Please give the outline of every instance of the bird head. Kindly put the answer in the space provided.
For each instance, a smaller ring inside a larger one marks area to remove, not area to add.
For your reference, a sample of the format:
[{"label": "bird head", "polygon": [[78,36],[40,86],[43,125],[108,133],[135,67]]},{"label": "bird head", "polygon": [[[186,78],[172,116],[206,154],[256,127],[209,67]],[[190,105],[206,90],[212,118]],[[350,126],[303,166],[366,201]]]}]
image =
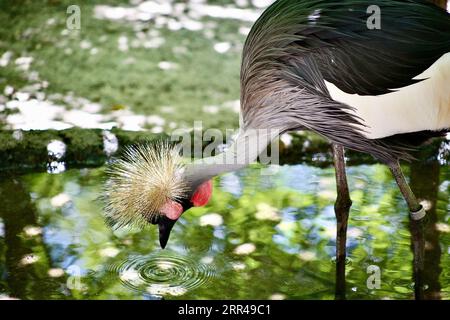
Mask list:
[{"label": "bird head", "polygon": [[105,185],[104,195],[105,203],[105,214],[108,223],[115,228],[127,225],[142,226],[149,224],[159,225],[159,237],[160,245],[164,249],[168,241],[170,233],[174,225],[183,213],[192,207],[202,206],[206,205],[212,195],[212,184],[210,180],[193,183],[186,179],[186,165],[177,148],[166,142],[160,142],[152,144],[145,144],[126,148],[122,157],[114,161],[107,169],[108,180]]}]

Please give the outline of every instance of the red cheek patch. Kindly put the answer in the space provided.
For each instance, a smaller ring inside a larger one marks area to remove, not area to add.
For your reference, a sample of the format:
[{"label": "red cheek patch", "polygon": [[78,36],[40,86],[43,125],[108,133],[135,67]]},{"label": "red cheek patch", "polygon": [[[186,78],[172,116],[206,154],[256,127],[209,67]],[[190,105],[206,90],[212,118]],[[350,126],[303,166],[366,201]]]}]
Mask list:
[{"label": "red cheek patch", "polygon": [[177,220],[181,216],[183,212],[183,208],[182,205],[177,202],[170,200],[160,209],[160,213],[164,214],[166,217],[172,220]]},{"label": "red cheek patch", "polygon": [[198,207],[203,206],[207,204],[212,194],[212,183],[210,180],[201,184],[196,190],[193,195],[191,199],[192,204],[196,207]]}]

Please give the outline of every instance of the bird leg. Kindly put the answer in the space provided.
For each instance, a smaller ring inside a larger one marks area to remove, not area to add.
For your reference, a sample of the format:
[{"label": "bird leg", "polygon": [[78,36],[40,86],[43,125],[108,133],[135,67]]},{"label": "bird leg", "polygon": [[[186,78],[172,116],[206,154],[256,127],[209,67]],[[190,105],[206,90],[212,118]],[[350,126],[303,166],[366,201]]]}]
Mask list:
[{"label": "bird leg", "polygon": [[346,175],[344,153],[344,149],[342,145],[333,144],[333,152],[337,190],[337,198],[334,206],[337,223],[337,260],[341,258],[345,259],[346,253],[346,235],[349,212],[352,202],[350,198]]},{"label": "bird leg", "polygon": [[336,179],[337,191],[337,198],[334,206],[337,223],[336,244],[336,299],[345,299],[345,271],[346,249],[346,237],[349,212],[352,202],[350,198],[346,175],[344,153],[344,149],[342,145],[335,144],[333,143],[332,145]]},{"label": "bird leg", "polygon": [[410,219],[411,243],[413,254],[413,274],[415,297],[416,300],[424,300],[424,282],[425,260],[425,235],[423,219],[418,221],[416,220]]},{"label": "bird leg", "polygon": [[420,220],[425,217],[426,213],[424,209],[415,196],[408,184],[404,176],[400,166],[398,162],[388,163],[389,167],[405,200],[406,201],[410,211],[410,215],[413,220]]}]

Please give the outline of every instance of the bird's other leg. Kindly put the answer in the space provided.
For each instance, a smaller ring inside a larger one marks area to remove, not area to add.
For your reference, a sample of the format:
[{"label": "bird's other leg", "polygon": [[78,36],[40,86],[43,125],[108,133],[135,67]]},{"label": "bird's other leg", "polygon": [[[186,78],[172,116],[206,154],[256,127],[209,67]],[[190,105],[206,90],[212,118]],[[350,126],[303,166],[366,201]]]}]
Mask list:
[{"label": "bird's other leg", "polygon": [[413,254],[413,274],[415,297],[416,300],[424,300],[424,282],[425,260],[425,235],[424,228],[423,219],[417,220],[410,219],[411,243]]},{"label": "bird's other leg", "polygon": [[426,213],[424,209],[419,202],[412,191],[407,182],[404,176],[398,161],[397,161],[388,164],[388,165],[407,204],[409,208],[411,217],[414,220],[420,220],[425,217]]},{"label": "bird's other leg", "polygon": [[397,160],[396,162],[389,164],[391,170],[402,194],[408,205],[410,212],[410,224],[411,238],[413,253],[413,273],[415,297],[418,301],[424,299],[424,282],[425,260],[425,231],[424,233],[425,221],[426,211],[415,196],[404,176]]},{"label": "bird's other leg", "polygon": [[424,259],[424,228],[423,223],[426,213],[423,207],[417,199],[406,181],[398,161],[388,164],[403,196],[406,201],[410,211],[410,223],[412,246],[414,256],[413,265],[413,269],[415,288],[415,295],[416,299],[420,300],[424,298],[423,285]]},{"label": "bird's other leg", "polygon": [[348,221],[349,211],[352,203],[350,197],[346,175],[344,153],[344,149],[342,145],[332,144],[337,190],[337,198],[334,206],[337,223],[336,244],[336,299],[345,299],[345,271],[347,227]]}]

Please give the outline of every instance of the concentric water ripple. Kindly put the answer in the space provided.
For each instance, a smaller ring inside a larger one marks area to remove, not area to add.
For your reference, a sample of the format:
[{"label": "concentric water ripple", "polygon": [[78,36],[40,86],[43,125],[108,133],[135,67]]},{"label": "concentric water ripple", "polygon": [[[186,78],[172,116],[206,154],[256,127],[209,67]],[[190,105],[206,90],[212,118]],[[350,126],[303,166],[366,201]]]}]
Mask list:
[{"label": "concentric water ripple", "polygon": [[158,255],[138,256],[133,256],[119,264],[111,265],[107,270],[118,276],[122,284],[130,289],[141,292],[145,291],[151,294],[158,295],[182,295],[187,292],[206,284],[215,274],[215,269],[213,265],[209,264],[203,264],[189,258],[183,256],[167,253],[162,255],[159,253]]}]

